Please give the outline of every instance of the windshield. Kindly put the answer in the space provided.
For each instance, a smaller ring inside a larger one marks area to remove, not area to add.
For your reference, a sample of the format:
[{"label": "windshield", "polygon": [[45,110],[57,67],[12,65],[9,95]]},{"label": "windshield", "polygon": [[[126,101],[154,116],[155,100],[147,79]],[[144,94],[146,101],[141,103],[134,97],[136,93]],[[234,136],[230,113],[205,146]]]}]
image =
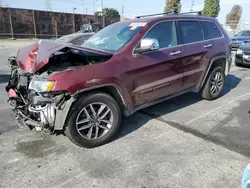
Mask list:
[{"label": "windshield", "polygon": [[250,31],[243,31],[241,32],[236,36],[250,36]]},{"label": "windshield", "polygon": [[146,23],[137,23],[123,22],[120,22],[113,24],[105,28],[93,36],[85,42],[82,46],[88,48],[97,49],[110,52],[116,52],[123,48],[142,28],[145,24]]}]

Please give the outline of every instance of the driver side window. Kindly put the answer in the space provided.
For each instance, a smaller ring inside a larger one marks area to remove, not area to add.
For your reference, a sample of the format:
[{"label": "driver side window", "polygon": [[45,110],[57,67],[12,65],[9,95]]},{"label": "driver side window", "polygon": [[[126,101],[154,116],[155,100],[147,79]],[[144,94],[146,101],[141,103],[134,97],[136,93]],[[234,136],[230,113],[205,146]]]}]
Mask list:
[{"label": "driver side window", "polygon": [[176,46],[177,44],[176,33],[175,22],[173,21],[165,21],[167,22],[163,22],[159,23],[152,28],[143,38],[153,38],[158,40],[160,49],[162,48],[166,48]]}]

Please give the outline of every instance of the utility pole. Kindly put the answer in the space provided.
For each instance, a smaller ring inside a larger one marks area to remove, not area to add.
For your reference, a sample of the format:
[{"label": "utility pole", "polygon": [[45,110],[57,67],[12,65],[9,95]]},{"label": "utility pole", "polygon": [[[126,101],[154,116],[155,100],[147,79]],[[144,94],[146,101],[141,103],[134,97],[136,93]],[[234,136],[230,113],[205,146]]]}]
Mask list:
[{"label": "utility pole", "polygon": [[12,10],[8,9],[9,17],[10,26],[12,39],[14,39],[14,34],[12,20],[11,11]]},{"label": "utility pole", "polygon": [[103,0],[101,0],[101,6],[102,12],[102,16],[103,28],[105,27],[105,14],[103,4]]},{"label": "utility pole", "polygon": [[193,12],[193,9],[195,0],[192,0],[191,7],[190,11]]},{"label": "utility pole", "polygon": [[88,14],[88,8],[86,8],[86,14]]},{"label": "utility pole", "polygon": [[73,31],[75,34],[75,12],[76,8],[73,8]]},{"label": "utility pole", "polygon": [[84,0],[81,0],[82,4],[83,13],[84,15]]},{"label": "utility pole", "polygon": [[121,17],[124,18],[124,5],[122,5]]},{"label": "utility pole", "polygon": [[34,10],[32,10],[32,17],[33,21],[34,35],[36,39],[37,37],[36,24],[35,15]]},{"label": "utility pole", "polygon": [[96,11],[96,7],[95,0],[93,2],[94,11],[94,15]]}]

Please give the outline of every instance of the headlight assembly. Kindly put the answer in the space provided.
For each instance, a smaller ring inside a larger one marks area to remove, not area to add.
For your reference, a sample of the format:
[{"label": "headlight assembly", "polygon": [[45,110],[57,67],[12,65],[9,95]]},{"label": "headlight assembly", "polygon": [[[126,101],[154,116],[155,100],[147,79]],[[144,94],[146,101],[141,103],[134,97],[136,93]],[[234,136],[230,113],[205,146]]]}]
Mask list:
[{"label": "headlight assembly", "polygon": [[51,91],[55,84],[55,82],[51,81],[31,81],[29,85],[29,89],[32,89],[36,91],[37,92],[47,92]]}]

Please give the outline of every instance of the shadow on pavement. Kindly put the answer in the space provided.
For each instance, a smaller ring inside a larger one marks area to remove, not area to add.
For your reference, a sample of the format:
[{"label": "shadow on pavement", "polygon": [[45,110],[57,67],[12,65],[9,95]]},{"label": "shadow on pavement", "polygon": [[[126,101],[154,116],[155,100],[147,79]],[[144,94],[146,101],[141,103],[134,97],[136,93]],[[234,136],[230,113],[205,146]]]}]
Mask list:
[{"label": "shadow on pavement", "polygon": [[250,157],[250,131],[249,127],[250,121],[249,113],[248,113],[250,109],[250,101],[241,101],[239,106],[232,110],[231,114],[229,114],[227,118],[219,122],[218,123],[215,127],[216,128],[212,130],[209,135],[215,139],[220,140],[221,143],[229,148],[242,154],[248,157]]},{"label": "shadow on pavement", "polygon": [[[172,99],[166,101],[155,105],[144,110],[139,111],[131,117],[124,118],[122,127],[118,138],[120,138],[135,131],[144,125],[148,122],[148,118],[137,120],[133,116],[136,116],[137,113],[142,113],[146,115],[150,116],[150,119],[157,118],[161,116],[175,111],[180,109],[194,104],[202,100],[198,94],[196,93],[188,93],[183,95],[182,95]],[[153,112],[156,107],[157,109],[157,115],[153,113]],[[129,119],[133,119],[133,121],[132,121]],[[136,121],[135,123],[134,121],[135,119]]]},{"label": "shadow on pavement", "polygon": [[[139,111],[139,113],[142,113],[149,116],[151,118],[149,119],[158,118],[169,113],[174,112],[180,109],[194,104],[203,100],[200,96],[200,94],[198,93],[188,93],[172,99],[171,99],[161,103],[155,105],[144,110]],[[138,120],[134,123],[131,119],[137,119],[133,117],[137,115],[135,114],[131,117],[125,118],[124,117],[123,123],[118,139],[129,134],[138,129],[144,125],[148,122],[148,118]],[[226,77],[224,89],[222,93],[222,97],[230,92],[232,89],[236,88],[239,83],[240,83],[241,79],[233,75],[229,75]],[[178,129],[186,131],[202,137],[198,131],[187,128],[177,123],[173,122],[166,122],[169,124],[173,126]],[[154,109],[157,109],[157,116],[154,112]]]},{"label": "shadow on pavement", "polygon": [[5,83],[9,81],[10,75],[4,74],[0,74],[0,84]]},{"label": "shadow on pavement", "polygon": [[232,89],[236,88],[241,81],[242,80],[234,75],[229,74],[226,78],[225,81],[224,89],[222,93],[222,96],[221,97],[225,95],[231,91]]}]

